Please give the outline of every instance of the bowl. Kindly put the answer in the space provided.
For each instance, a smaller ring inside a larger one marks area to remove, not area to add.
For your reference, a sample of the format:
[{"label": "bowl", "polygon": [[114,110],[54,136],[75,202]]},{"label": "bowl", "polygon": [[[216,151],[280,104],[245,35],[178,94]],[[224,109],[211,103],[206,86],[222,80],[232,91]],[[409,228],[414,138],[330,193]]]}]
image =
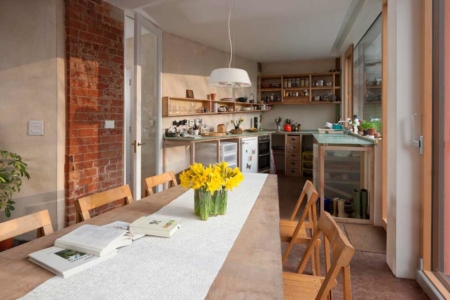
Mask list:
[{"label": "bowl", "polygon": [[237,101],[240,102],[247,102],[247,97],[241,97],[237,98]]}]

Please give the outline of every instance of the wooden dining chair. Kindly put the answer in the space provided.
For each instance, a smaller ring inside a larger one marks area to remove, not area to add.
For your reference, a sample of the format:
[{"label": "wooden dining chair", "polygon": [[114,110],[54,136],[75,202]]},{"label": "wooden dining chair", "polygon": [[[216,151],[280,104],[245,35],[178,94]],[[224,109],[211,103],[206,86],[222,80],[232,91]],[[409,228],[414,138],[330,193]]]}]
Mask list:
[{"label": "wooden dining chair", "polygon": [[[288,220],[280,220],[280,237],[282,242],[290,242],[283,256],[282,260],[283,266],[286,261],[289,254],[294,244],[308,244],[313,234],[313,230],[317,225],[317,210],[316,205],[318,198],[318,193],[311,181],[307,180],[295,207],[290,219]],[[302,203],[305,198],[307,199],[306,205],[299,221],[294,220]],[[316,254],[315,256],[318,261],[319,258],[319,245],[317,245]],[[320,269],[320,262],[318,266]],[[313,260],[313,264],[316,265],[314,262]]]},{"label": "wooden dining chair", "polygon": [[[298,266],[297,273],[283,272],[284,299],[328,299],[332,298],[332,290],[337,284],[336,279],[340,271],[342,273],[343,295],[345,300],[352,299],[351,289],[350,266],[349,266],[355,251],[345,235],[328,212],[324,212],[321,216],[314,234]],[[320,277],[320,270],[317,276],[302,274],[309,259],[313,257],[313,252],[323,232],[324,238],[325,268],[325,277]],[[331,247],[332,259],[330,256],[330,245]]]},{"label": "wooden dining chair", "polygon": [[178,185],[176,178],[173,172],[174,171],[171,171],[158,175],[146,178],[145,181],[145,196],[149,196],[154,194],[153,189],[153,187],[155,187],[161,184],[168,183],[169,183],[169,188]]},{"label": "wooden dining chair", "polygon": [[91,218],[90,211],[94,209],[112,202],[119,200],[123,200],[125,205],[132,203],[133,199],[131,191],[129,185],[125,185],[119,187],[96,194],[78,199],[74,201],[76,212],[76,223],[82,222]]},{"label": "wooden dining chair", "polygon": [[37,238],[53,233],[53,229],[51,220],[49,215],[48,210],[43,210],[38,212],[15,219],[7,221],[0,223],[0,242],[34,230],[37,230]]}]

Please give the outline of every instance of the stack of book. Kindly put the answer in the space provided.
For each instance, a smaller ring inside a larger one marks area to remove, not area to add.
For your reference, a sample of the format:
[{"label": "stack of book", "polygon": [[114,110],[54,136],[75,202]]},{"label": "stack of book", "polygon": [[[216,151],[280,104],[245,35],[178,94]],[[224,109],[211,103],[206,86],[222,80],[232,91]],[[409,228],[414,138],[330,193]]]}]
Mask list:
[{"label": "stack of book", "polygon": [[151,216],[140,218],[131,224],[119,221],[108,224],[104,226],[87,225],[83,225],[69,233],[55,240],[54,247],[48,248],[29,254],[29,260],[63,278],[67,278],[75,274],[113,257],[117,255],[118,251],[117,249],[131,244],[135,240],[147,235],[166,237],[171,237],[175,231],[179,228],[179,222],[174,220],[157,220]]}]

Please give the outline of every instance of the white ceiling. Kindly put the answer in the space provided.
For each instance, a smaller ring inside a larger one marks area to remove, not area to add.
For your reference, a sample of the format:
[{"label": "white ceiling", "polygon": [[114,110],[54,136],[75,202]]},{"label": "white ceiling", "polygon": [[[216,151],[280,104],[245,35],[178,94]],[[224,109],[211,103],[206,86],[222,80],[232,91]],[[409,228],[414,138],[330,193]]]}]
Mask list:
[{"label": "white ceiling", "polygon": [[[260,62],[288,61],[321,59],[335,57],[340,54],[332,50],[335,43],[341,38],[344,27],[349,25],[348,21],[356,2],[365,2],[365,0],[234,0],[231,22],[234,48],[237,55]],[[136,10],[148,18],[163,30],[221,50],[227,50],[227,0],[108,0],[112,4],[125,9]]]}]

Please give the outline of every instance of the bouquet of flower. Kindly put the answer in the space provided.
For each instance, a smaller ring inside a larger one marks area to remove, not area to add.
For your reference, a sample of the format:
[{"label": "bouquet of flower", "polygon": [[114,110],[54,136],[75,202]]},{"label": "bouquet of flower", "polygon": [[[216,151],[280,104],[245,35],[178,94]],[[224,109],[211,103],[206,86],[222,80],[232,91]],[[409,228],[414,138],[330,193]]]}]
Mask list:
[{"label": "bouquet of flower", "polygon": [[244,120],[243,118],[239,118],[239,120],[238,121],[232,120],[231,121],[231,122],[235,128],[235,129],[239,129],[239,127]]},{"label": "bouquet of flower", "polygon": [[218,190],[225,189],[226,191],[231,190],[239,185],[242,181],[244,177],[243,175],[237,167],[233,169],[229,168],[226,162],[216,164],[206,167],[199,163],[192,164],[189,169],[181,173],[180,176],[181,185],[187,189],[192,188],[196,190],[200,189],[204,191],[207,191],[212,194]]},{"label": "bouquet of flower", "polygon": [[187,189],[192,188],[194,189],[194,212],[203,220],[207,220],[210,214],[212,215],[225,214],[227,202],[227,192],[238,186],[244,178],[243,175],[237,167],[233,169],[229,168],[227,162],[223,162],[214,165],[210,165],[206,167],[199,163],[192,164],[189,169],[180,174],[180,181],[182,186]]}]

